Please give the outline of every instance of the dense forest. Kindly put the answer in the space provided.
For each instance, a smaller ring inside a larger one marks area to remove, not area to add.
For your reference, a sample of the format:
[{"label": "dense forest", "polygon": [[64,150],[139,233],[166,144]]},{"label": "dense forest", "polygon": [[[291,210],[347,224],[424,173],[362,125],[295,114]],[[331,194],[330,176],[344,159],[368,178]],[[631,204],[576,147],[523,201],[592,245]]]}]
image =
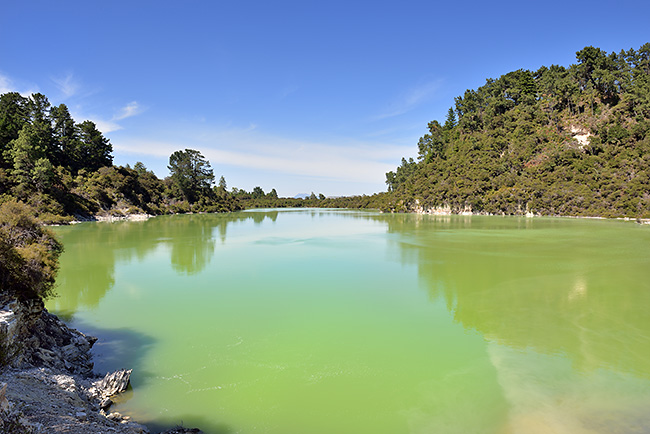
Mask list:
[{"label": "dense forest", "polygon": [[609,54],[600,49],[589,46],[576,53],[577,63],[568,67],[553,65],[533,71],[521,69],[487,81],[485,85],[456,98],[443,123],[435,120],[428,124],[428,133],[419,139],[417,160],[403,158],[400,166],[386,175],[389,193],[384,206],[393,211],[441,211],[495,214],[517,214],[628,217],[650,217],[650,42],[638,49]]},{"label": "dense forest", "polygon": [[112,145],[91,121],[75,122],[64,103],[53,107],[45,96],[38,93],[25,97],[13,91],[0,96],[0,203],[18,200],[30,206],[41,222],[49,223],[64,223],[74,219],[100,215],[123,215],[137,213],[159,214],[181,212],[218,212],[241,209],[236,200],[222,188],[214,185],[214,175],[209,162],[197,151],[190,149],[173,153],[169,160],[170,176],[161,180],[138,161],[133,167],[113,166]]}]

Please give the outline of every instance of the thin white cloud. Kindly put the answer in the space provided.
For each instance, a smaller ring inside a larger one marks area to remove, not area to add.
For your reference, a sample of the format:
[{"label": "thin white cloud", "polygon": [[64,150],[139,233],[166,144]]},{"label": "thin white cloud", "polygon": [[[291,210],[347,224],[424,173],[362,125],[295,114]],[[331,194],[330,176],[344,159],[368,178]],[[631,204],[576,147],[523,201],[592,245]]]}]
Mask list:
[{"label": "thin white cloud", "polygon": [[92,120],[96,125],[98,130],[104,134],[116,131],[123,129],[123,127],[115,122],[111,120],[104,120],[93,116],[88,119]]},{"label": "thin white cloud", "polygon": [[71,110],[72,117],[80,121],[88,119],[94,122],[99,130],[104,134],[122,130],[123,126],[118,122],[127,118],[135,116],[143,112],[144,110],[137,101],[133,101],[120,108],[112,118],[107,119],[102,116],[91,114],[84,114],[82,109],[78,108],[75,110]]},{"label": "thin white cloud", "polygon": [[384,112],[374,117],[373,120],[380,120],[401,115],[409,111],[423,103],[433,98],[442,84],[442,80],[438,79],[421,84],[405,91],[393,102],[389,106]]},{"label": "thin white cloud", "polygon": [[85,113],[82,106],[76,106],[74,107],[69,107],[70,113],[73,119],[77,122],[82,122],[88,120],[94,122],[98,130],[104,134],[120,130],[123,128],[113,120],[107,120],[100,116],[92,114]]},{"label": "thin white cloud", "polygon": [[18,85],[9,77],[0,73],[0,94],[11,92],[19,92],[23,97],[27,97],[34,93],[38,93],[38,88],[34,86],[30,88],[26,88],[23,86]]},{"label": "thin white cloud", "polygon": [[1,74],[0,75],[0,94],[2,94],[7,93],[12,91],[12,87],[11,82],[9,78]]},{"label": "thin white cloud", "polygon": [[177,141],[162,141],[130,139],[122,139],[114,144],[115,152],[167,158],[176,150],[188,148],[198,149],[213,164],[234,166],[242,168],[278,172],[287,175],[310,176],[350,182],[368,182],[383,183],[386,171],[394,170],[395,163],[404,153],[404,147],[371,142],[321,143],[296,140],[260,134],[257,130],[243,129],[228,129],[204,134],[195,140]]},{"label": "thin white cloud", "polygon": [[143,109],[137,101],[132,101],[125,106],[121,108],[117,114],[113,118],[113,120],[120,120],[135,116],[142,113]]},{"label": "thin white cloud", "polygon": [[[118,112],[109,119],[102,116],[91,114],[87,114],[81,105],[70,108],[71,116],[78,122],[85,120],[90,120],[94,122],[99,130],[104,134],[124,129],[117,121],[119,121],[142,113],[144,109],[137,101],[133,101],[118,110]],[[73,96],[79,96],[81,86],[72,73],[69,73],[62,77],[56,77],[51,79],[65,98],[69,98]],[[30,88],[16,84],[9,76],[0,73],[0,94],[11,92],[17,92],[26,97],[34,93],[38,92],[38,88],[34,86]]]},{"label": "thin white cloud", "polygon": [[75,79],[73,73],[69,73],[62,77],[55,77],[51,79],[55,84],[60,92],[62,93],[64,98],[69,98],[76,95],[80,91],[81,86]]}]

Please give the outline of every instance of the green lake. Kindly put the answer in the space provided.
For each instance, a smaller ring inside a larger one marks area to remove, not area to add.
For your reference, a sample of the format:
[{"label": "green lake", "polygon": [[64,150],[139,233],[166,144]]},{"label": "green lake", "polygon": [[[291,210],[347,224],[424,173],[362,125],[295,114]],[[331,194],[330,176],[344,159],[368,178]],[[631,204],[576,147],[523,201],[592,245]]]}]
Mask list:
[{"label": "green lake", "polygon": [[97,373],[133,367],[132,386],[114,409],[154,428],[180,424],[202,428],[206,433],[275,433],[279,434],[344,433],[633,433],[650,431],[650,227],[622,221],[469,216],[428,216],[333,210],[303,209],[157,217],[144,222],[86,223],[54,229],[64,244],[56,297],[46,306],[76,328],[100,338],[94,350]]}]

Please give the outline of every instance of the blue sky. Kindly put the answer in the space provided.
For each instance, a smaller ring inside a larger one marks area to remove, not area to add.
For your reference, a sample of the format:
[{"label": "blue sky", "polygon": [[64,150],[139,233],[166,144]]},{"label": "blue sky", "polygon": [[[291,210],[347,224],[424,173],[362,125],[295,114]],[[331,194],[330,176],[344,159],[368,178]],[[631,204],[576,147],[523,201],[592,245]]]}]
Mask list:
[{"label": "blue sky", "polygon": [[639,47],[650,40],[650,1],[598,1],[492,2],[372,1],[126,1],[106,1],[13,1],[3,5],[0,17],[0,91],[42,92],[54,106],[65,102],[76,121],[93,120],[113,143],[115,164],[142,162],[160,177],[167,176],[168,156],[177,149],[198,149],[210,161],[217,177],[224,175],[229,187],[275,189],[283,196],[314,192],[332,195],[370,194],[385,190],[385,173],[399,165],[401,158],[417,155],[417,141],[433,118],[442,121],[457,96],[509,71],[575,63],[575,52],[590,44],[609,52]]}]

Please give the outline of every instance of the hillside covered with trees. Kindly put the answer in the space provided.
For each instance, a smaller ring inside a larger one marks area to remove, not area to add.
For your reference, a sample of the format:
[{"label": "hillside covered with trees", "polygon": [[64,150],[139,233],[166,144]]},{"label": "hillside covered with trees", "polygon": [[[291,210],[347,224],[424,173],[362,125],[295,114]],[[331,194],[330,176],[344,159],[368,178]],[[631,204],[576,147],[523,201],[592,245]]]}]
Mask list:
[{"label": "hillside covered with trees", "polygon": [[214,176],[209,162],[196,150],[177,151],[170,156],[170,178],[160,179],[139,162],[132,167],[113,166],[112,145],[91,121],[75,122],[64,103],[53,107],[45,96],[39,93],[24,97],[15,91],[0,95],[0,203],[12,200],[20,200],[33,208],[40,221],[48,223],[60,223],[83,217],[106,214],[119,215],[138,213],[161,214],[165,213],[199,211],[216,212],[240,209],[236,200],[222,188],[214,187]]},{"label": "hillside covered with trees", "polygon": [[553,65],[532,71],[522,69],[508,73],[456,98],[443,123],[435,120],[428,124],[428,133],[419,139],[417,160],[403,158],[400,167],[386,174],[388,189],[384,207],[393,211],[435,210],[443,208],[452,212],[472,211],[473,213],[559,215],[650,218],[650,42],[637,49],[608,54],[599,48],[589,46],[576,53],[577,63],[568,67]]}]

